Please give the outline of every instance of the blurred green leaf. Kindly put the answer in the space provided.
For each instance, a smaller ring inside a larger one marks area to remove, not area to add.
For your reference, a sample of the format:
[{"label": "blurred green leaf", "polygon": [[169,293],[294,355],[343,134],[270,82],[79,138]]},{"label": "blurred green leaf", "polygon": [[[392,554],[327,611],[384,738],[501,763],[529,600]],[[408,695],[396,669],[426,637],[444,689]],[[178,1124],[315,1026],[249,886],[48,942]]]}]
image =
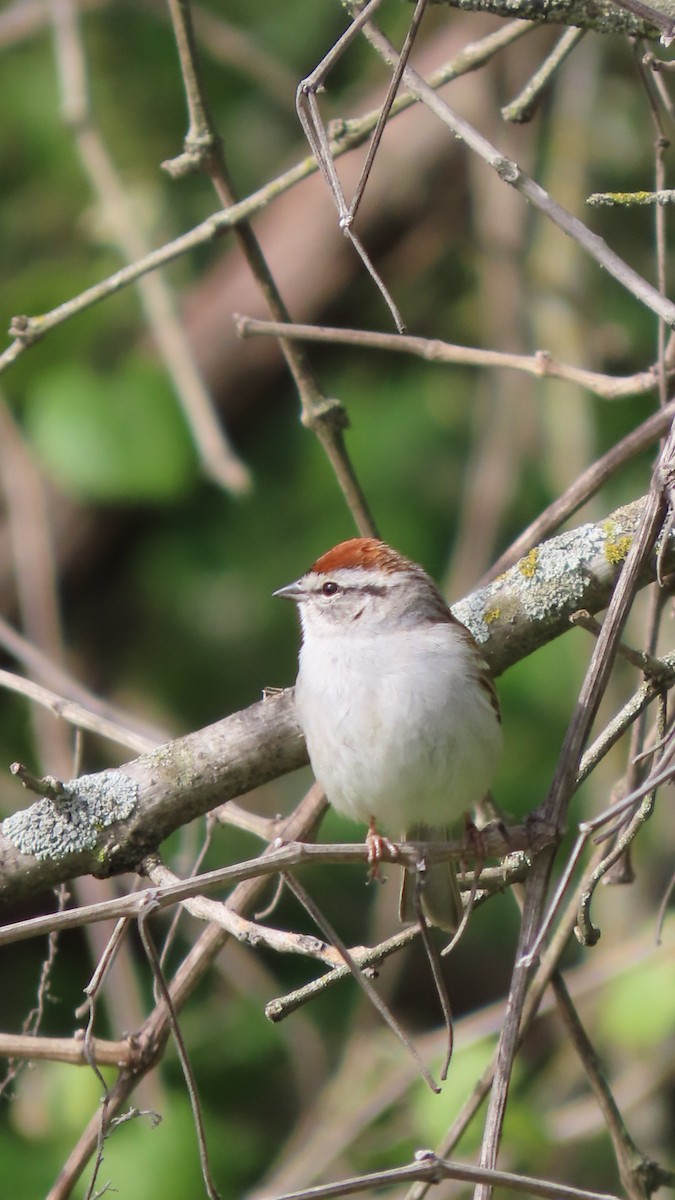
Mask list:
[{"label": "blurred green leaf", "polygon": [[[629,973],[616,979],[612,989],[607,989],[603,997],[602,1020],[602,1035],[610,1042],[637,1050],[653,1048],[672,1036],[675,989],[675,960],[671,956],[636,965]],[[645,1019],[645,1003],[648,1004],[649,1018]]]},{"label": "blurred green leaf", "polygon": [[26,422],[29,435],[47,470],[65,489],[83,499],[101,502],[161,502],[185,495],[195,475],[195,461],[182,416],[161,372],[151,365],[132,360],[118,373],[104,375],[81,363],[64,364],[42,373],[31,387],[26,404]]}]

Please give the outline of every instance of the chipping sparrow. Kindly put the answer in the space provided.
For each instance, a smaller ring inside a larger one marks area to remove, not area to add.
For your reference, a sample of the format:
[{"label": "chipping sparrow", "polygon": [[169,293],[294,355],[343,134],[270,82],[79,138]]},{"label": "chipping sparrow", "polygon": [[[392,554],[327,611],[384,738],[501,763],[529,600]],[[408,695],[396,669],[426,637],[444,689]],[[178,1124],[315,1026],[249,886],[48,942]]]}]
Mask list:
[{"label": "chipping sparrow", "polygon": [[[374,538],[355,538],[339,544],[318,559],[303,577],[274,593],[298,603],[303,636],[295,694],[297,711],[314,773],[336,811],[370,826],[368,838],[375,859],[380,839],[377,825],[411,840],[447,840],[447,826],[483,798],[493,779],[501,748],[500,707],[491,676],[471,633],[453,616],[431,577],[418,565]],[[440,863],[428,870],[421,900],[426,917],[441,928],[455,930],[462,911],[454,867]],[[401,902],[401,920],[414,920],[412,898],[404,880]]]}]

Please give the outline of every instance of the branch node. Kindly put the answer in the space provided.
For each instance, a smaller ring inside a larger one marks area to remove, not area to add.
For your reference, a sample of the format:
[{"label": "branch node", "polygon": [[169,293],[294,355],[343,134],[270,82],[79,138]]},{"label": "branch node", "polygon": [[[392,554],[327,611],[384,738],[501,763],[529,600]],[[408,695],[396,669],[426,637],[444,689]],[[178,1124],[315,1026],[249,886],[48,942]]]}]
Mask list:
[{"label": "branch node", "polygon": [[204,159],[203,153],[198,150],[186,150],[174,158],[162,161],[160,167],[173,179],[179,179],[191,174],[198,173],[203,169]]},{"label": "branch node", "polygon": [[341,431],[349,428],[349,418],[346,410],[339,400],[327,397],[323,397],[315,401],[310,412],[303,411],[301,418],[302,423],[307,427],[313,428],[320,425]]},{"label": "branch node", "polygon": [[501,180],[510,184],[515,184],[520,177],[521,173],[517,163],[512,160],[501,157],[496,157],[493,162],[494,169]]},{"label": "branch node", "polygon": [[31,317],[24,315],[16,315],[11,319],[8,331],[10,336],[17,339],[24,347],[28,347],[36,343],[43,335],[42,323],[41,318]]},{"label": "branch node", "polygon": [[175,179],[204,170],[208,165],[208,159],[218,149],[219,139],[210,128],[205,128],[198,134],[188,133],[184,140],[182,152],[174,158],[165,160],[160,164],[162,169]]},{"label": "branch node", "polygon": [[552,361],[552,356],[549,350],[537,350],[533,355],[536,373],[542,377],[547,377],[550,372]]}]

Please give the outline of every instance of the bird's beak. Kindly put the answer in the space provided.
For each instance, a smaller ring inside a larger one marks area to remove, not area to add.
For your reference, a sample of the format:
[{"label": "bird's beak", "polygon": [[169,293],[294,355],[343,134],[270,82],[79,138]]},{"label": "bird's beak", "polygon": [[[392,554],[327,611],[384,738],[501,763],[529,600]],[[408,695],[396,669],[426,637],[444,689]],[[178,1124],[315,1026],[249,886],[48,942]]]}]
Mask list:
[{"label": "bird's beak", "polygon": [[294,601],[298,601],[304,597],[305,591],[298,580],[273,592],[273,597],[285,598]]}]

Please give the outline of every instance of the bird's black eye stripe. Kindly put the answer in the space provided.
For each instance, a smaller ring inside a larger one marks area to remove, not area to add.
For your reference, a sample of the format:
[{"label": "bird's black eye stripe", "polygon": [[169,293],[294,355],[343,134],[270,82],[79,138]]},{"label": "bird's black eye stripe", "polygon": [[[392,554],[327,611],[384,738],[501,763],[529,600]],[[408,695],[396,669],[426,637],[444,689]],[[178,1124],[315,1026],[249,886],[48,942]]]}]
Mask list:
[{"label": "bird's black eye stripe", "polygon": [[329,580],[322,585],[321,591],[324,596],[331,596],[335,594],[339,591],[339,585],[335,581]]}]

